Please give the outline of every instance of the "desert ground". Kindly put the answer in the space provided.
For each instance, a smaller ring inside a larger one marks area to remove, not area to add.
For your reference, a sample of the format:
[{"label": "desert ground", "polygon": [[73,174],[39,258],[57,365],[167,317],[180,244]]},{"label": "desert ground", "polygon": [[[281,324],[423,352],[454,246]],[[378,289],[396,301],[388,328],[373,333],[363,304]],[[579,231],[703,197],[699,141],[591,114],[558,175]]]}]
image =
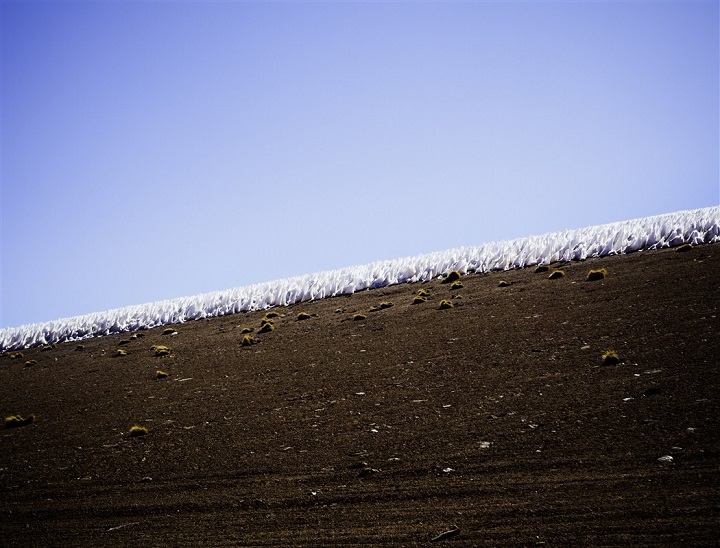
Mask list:
[{"label": "desert ground", "polygon": [[[459,288],[446,283],[405,284],[285,307],[25,350],[0,356],[0,407],[4,417],[21,417],[0,430],[0,546],[422,546],[430,543],[453,546],[719,546],[720,532],[720,243],[680,252],[670,249],[553,265],[548,273],[527,269],[461,276]],[[613,349],[622,363],[605,365],[601,356]],[[586,281],[590,269],[606,269],[605,279]],[[278,313],[265,333],[260,327],[268,312]],[[130,435],[133,425],[148,429],[145,435]],[[426,300],[413,305],[419,291],[427,292]],[[559,268],[565,276],[549,278]]]}]

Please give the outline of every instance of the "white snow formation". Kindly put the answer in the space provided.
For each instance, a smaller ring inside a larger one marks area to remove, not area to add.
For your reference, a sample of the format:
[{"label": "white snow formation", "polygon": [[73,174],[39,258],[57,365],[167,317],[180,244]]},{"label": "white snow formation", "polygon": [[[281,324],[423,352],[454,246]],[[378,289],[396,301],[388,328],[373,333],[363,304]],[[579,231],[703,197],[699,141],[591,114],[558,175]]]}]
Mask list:
[{"label": "white snow formation", "polygon": [[0,352],[142,329],[286,305],[402,283],[427,281],[456,269],[461,273],[515,269],[529,266],[678,246],[685,243],[694,245],[720,242],[720,206],[715,206],[590,227],[454,249],[406,258],[374,262],[363,266],[355,266],[188,297],[162,301],[12,328],[0,329]]}]

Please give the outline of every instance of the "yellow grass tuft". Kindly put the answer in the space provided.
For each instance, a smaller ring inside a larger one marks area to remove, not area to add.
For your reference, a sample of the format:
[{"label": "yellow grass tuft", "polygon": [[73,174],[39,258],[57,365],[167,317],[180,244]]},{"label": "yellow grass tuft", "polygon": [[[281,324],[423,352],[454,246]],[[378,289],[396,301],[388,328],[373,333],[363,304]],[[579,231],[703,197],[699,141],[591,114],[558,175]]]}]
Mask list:
[{"label": "yellow grass tuft", "polygon": [[555,270],[549,275],[549,279],[559,279],[564,277],[566,273],[562,270]]},{"label": "yellow grass tuft", "polygon": [[26,367],[28,367],[37,364],[37,361],[35,360],[27,360],[24,365]]},{"label": "yellow grass tuft", "polygon": [[500,280],[498,284],[499,287],[509,287],[511,284],[512,283],[505,280]]},{"label": "yellow grass tuft", "polygon": [[362,321],[367,319],[367,316],[364,314],[356,314],[352,317],[353,321]]},{"label": "yellow grass tuft", "polygon": [[255,341],[253,337],[249,335],[245,335],[241,341],[241,346],[245,347],[253,345]]},{"label": "yellow grass tuft", "polygon": [[450,288],[450,290],[455,290],[463,288],[464,286],[461,281],[457,281],[453,282]]},{"label": "yellow grass tuft", "polygon": [[275,329],[275,325],[274,324],[271,320],[263,320],[263,324],[262,322],[260,329],[259,328],[258,333],[268,333],[274,330]]},{"label": "yellow grass tuft", "polygon": [[678,252],[687,252],[692,250],[693,246],[690,244],[685,243],[677,247],[676,247],[675,251]]},{"label": "yellow grass tuft", "polygon": [[427,302],[427,297],[419,295],[418,295],[417,296],[416,295],[411,303],[415,305]]},{"label": "yellow grass tuft", "polygon": [[128,354],[126,350],[121,349],[117,349],[114,355],[116,357],[126,356]]},{"label": "yellow grass tuft", "polygon": [[282,315],[278,312],[276,311],[271,311],[267,313],[266,312],[265,318],[270,319],[276,318],[281,316]]},{"label": "yellow grass tuft", "polygon": [[56,346],[55,344],[51,344],[49,345],[43,346],[41,349],[41,351],[49,351],[57,347]]},{"label": "yellow grass tuft", "polygon": [[610,366],[620,364],[622,360],[621,359],[618,353],[612,350],[608,350],[602,354],[601,359],[603,365]]},{"label": "yellow grass tuft", "polygon": [[607,275],[606,269],[603,268],[595,270],[590,270],[587,276],[587,281],[596,281],[604,279]]},{"label": "yellow grass tuft", "polygon": [[5,418],[4,424],[5,428],[12,428],[24,426],[31,424],[36,420],[36,415],[30,415],[24,418],[19,415],[13,415]]},{"label": "yellow grass tuft", "polygon": [[15,359],[19,359],[24,358],[24,354],[21,352],[17,352],[9,355],[9,358],[13,360]]},{"label": "yellow grass tuft", "polygon": [[449,272],[447,276],[441,281],[442,284],[446,284],[454,282],[460,279],[461,275],[457,270],[452,270],[454,271]]},{"label": "yellow grass tuft", "polygon": [[312,317],[309,313],[302,311],[304,312],[299,312],[297,316],[297,320],[300,321],[309,319]]},{"label": "yellow grass tuft", "polygon": [[427,297],[431,294],[430,293],[427,289],[421,289],[417,291],[417,295],[423,297]]},{"label": "yellow grass tuft", "polygon": [[171,352],[171,348],[161,345],[155,345],[151,347],[156,357],[166,356],[170,354]]},{"label": "yellow grass tuft", "polygon": [[254,328],[250,327],[245,327],[241,330],[241,334],[248,334],[253,332],[254,330]]},{"label": "yellow grass tuft", "polygon": [[169,377],[169,374],[166,372],[159,370],[157,370],[156,373],[155,378],[158,379],[163,379]]},{"label": "yellow grass tuft", "polygon": [[550,268],[548,265],[538,265],[534,270],[535,273],[541,273],[548,272]]},{"label": "yellow grass tuft", "polygon": [[441,300],[439,305],[439,309],[442,310],[446,309],[450,309],[454,307],[454,304],[449,300]]},{"label": "yellow grass tuft", "polygon": [[147,435],[149,432],[148,428],[138,425],[133,425],[129,430],[129,435],[132,437]]}]

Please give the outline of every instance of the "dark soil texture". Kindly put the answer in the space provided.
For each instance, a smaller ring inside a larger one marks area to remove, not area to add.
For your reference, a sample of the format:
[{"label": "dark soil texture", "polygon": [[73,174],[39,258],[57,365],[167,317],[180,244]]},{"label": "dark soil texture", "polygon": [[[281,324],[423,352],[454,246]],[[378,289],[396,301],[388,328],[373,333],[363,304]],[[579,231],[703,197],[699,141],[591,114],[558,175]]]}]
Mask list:
[{"label": "dark soil texture", "polygon": [[[452,546],[717,546],[720,538],[720,347],[719,328],[720,245],[713,243],[681,253],[671,249],[554,265],[544,274],[529,269],[461,276],[461,288],[439,282],[401,285],[277,309],[273,329],[259,333],[267,310],[177,325],[174,336],[163,328],[21,351],[0,356],[0,409],[5,416],[35,417],[34,422],[0,429],[0,546],[421,546],[457,526],[457,533],[434,543]],[[601,356],[612,349],[623,363],[603,366]],[[585,281],[590,268],[608,271],[603,280]],[[411,304],[419,289],[429,292],[425,302]],[[130,436],[134,424],[149,429],[146,435]],[[170,347],[168,355],[156,356],[157,345]],[[246,326],[254,344],[242,345]],[[566,275],[549,279],[554,269],[562,269]],[[455,305],[441,310],[443,299]]]}]

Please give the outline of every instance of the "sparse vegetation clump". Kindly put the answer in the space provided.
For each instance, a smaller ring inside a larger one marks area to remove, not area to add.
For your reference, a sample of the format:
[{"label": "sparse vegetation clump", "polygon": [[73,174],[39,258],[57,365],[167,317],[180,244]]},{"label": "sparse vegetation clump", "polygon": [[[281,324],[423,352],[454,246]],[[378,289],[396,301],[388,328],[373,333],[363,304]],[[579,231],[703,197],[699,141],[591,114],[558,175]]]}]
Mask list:
[{"label": "sparse vegetation clump", "polygon": [[156,373],[155,378],[158,379],[163,379],[169,377],[169,375],[167,372],[159,370],[157,370]]},{"label": "sparse vegetation clump", "polygon": [[38,361],[30,359],[32,360],[27,360],[24,365],[24,367],[28,367],[37,364],[37,362]]},{"label": "sparse vegetation clump", "polygon": [[452,270],[454,271],[449,272],[447,276],[440,283],[445,284],[452,283],[459,280],[461,278],[461,274],[456,270]]},{"label": "sparse vegetation clump", "polygon": [[163,345],[155,345],[151,348],[153,351],[155,356],[158,357],[166,356],[170,354],[172,349],[168,347]]},{"label": "sparse vegetation clump", "polygon": [[268,333],[274,330],[275,326],[273,321],[269,319],[263,319],[261,322],[261,326],[259,330],[258,329],[258,333]]},{"label": "sparse vegetation clump", "polygon": [[421,289],[417,291],[417,295],[421,297],[428,297],[430,294],[429,290],[425,289]]},{"label": "sparse vegetation clump", "polygon": [[617,365],[621,363],[621,359],[618,353],[613,350],[608,350],[602,354],[601,359],[603,365],[608,366]]},{"label": "sparse vegetation clump", "polygon": [[281,316],[281,315],[279,312],[275,311],[271,311],[267,313],[266,312],[265,318],[270,319],[277,318]]},{"label": "sparse vegetation clump", "polygon": [[454,308],[454,304],[449,300],[441,300],[439,305],[439,309],[441,310]]},{"label": "sparse vegetation clump", "polygon": [[557,269],[559,270],[555,270],[549,275],[549,279],[559,279],[565,277],[565,272],[562,270]]},{"label": "sparse vegetation clump", "polygon": [[604,279],[607,275],[606,269],[603,268],[594,270],[592,268],[587,275],[587,281],[596,281]]},{"label": "sparse vegetation clump", "polygon": [[417,296],[416,295],[411,303],[415,305],[427,302],[427,300],[428,300],[426,296],[418,295]]},{"label": "sparse vegetation clump", "polygon": [[312,317],[309,313],[302,311],[304,312],[299,312],[297,316],[297,321],[300,321],[309,319]]},{"label": "sparse vegetation clump", "polygon": [[30,415],[27,417],[23,417],[19,415],[13,415],[5,418],[4,425],[5,428],[14,428],[28,425],[33,423],[36,419],[35,415]]},{"label": "sparse vegetation clump", "polygon": [[248,334],[246,334],[241,341],[241,346],[245,347],[253,345],[256,342],[254,338]]},{"label": "sparse vegetation clump", "polygon": [[120,357],[125,356],[128,354],[126,350],[121,349],[117,349],[114,355],[116,357]]},{"label": "sparse vegetation clump", "polygon": [[84,351],[85,349],[84,345],[78,345],[75,347],[75,351]]},{"label": "sparse vegetation clump", "polygon": [[379,309],[381,310],[389,308],[395,305],[393,304],[395,303],[388,301],[384,301],[379,304]]},{"label": "sparse vegetation clump", "polygon": [[9,355],[9,357],[11,360],[24,358],[24,354],[21,352],[17,352]]},{"label": "sparse vegetation clump", "polygon": [[534,270],[535,273],[544,273],[549,271],[550,269],[551,268],[547,265],[538,265]]},{"label": "sparse vegetation clump", "polygon": [[241,334],[248,334],[253,332],[254,330],[254,328],[250,327],[245,327],[241,330]]},{"label": "sparse vegetation clump", "polygon": [[453,282],[451,285],[450,290],[455,290],[463,288],[464,286],[462,282],[458,280],[458,281]]},{"label": "sparse vegetation clump", "polygon": [[171,335],[175,333],[176,335],[177,331],[173,328],[171,327],[163,330],[162,335]]},{"label": "sparse vegetation clump", "polygon": [[41,348],[41,351],[45,352],[53,349],[57,347],[56,346],[55,344],[49,344],[51,345],[46,345]]},{"label": "sparse vegetation clump", "polygon": [[124,345],[130,344],[131,340],[127,339],[117,342],[119,346]]},{"label": "sparse vegetation clump", "polygon": [[367,319],[367,316],[364,314],[358,314],[360,313],[356,314],[352,317],[353,322],[354,321],[362,321]]},{"label": "sparse vegetation clump", "polygon": [[512,283],[505,280],[500,280],[498,284],[498,287],[509,287],[511,284]]},{"label": "sparse vegetation clump", "polygon": [[149,432],[148,428],[138,425],[133,425],[129,430],[129,435],[132,437],[147,435]]}]

